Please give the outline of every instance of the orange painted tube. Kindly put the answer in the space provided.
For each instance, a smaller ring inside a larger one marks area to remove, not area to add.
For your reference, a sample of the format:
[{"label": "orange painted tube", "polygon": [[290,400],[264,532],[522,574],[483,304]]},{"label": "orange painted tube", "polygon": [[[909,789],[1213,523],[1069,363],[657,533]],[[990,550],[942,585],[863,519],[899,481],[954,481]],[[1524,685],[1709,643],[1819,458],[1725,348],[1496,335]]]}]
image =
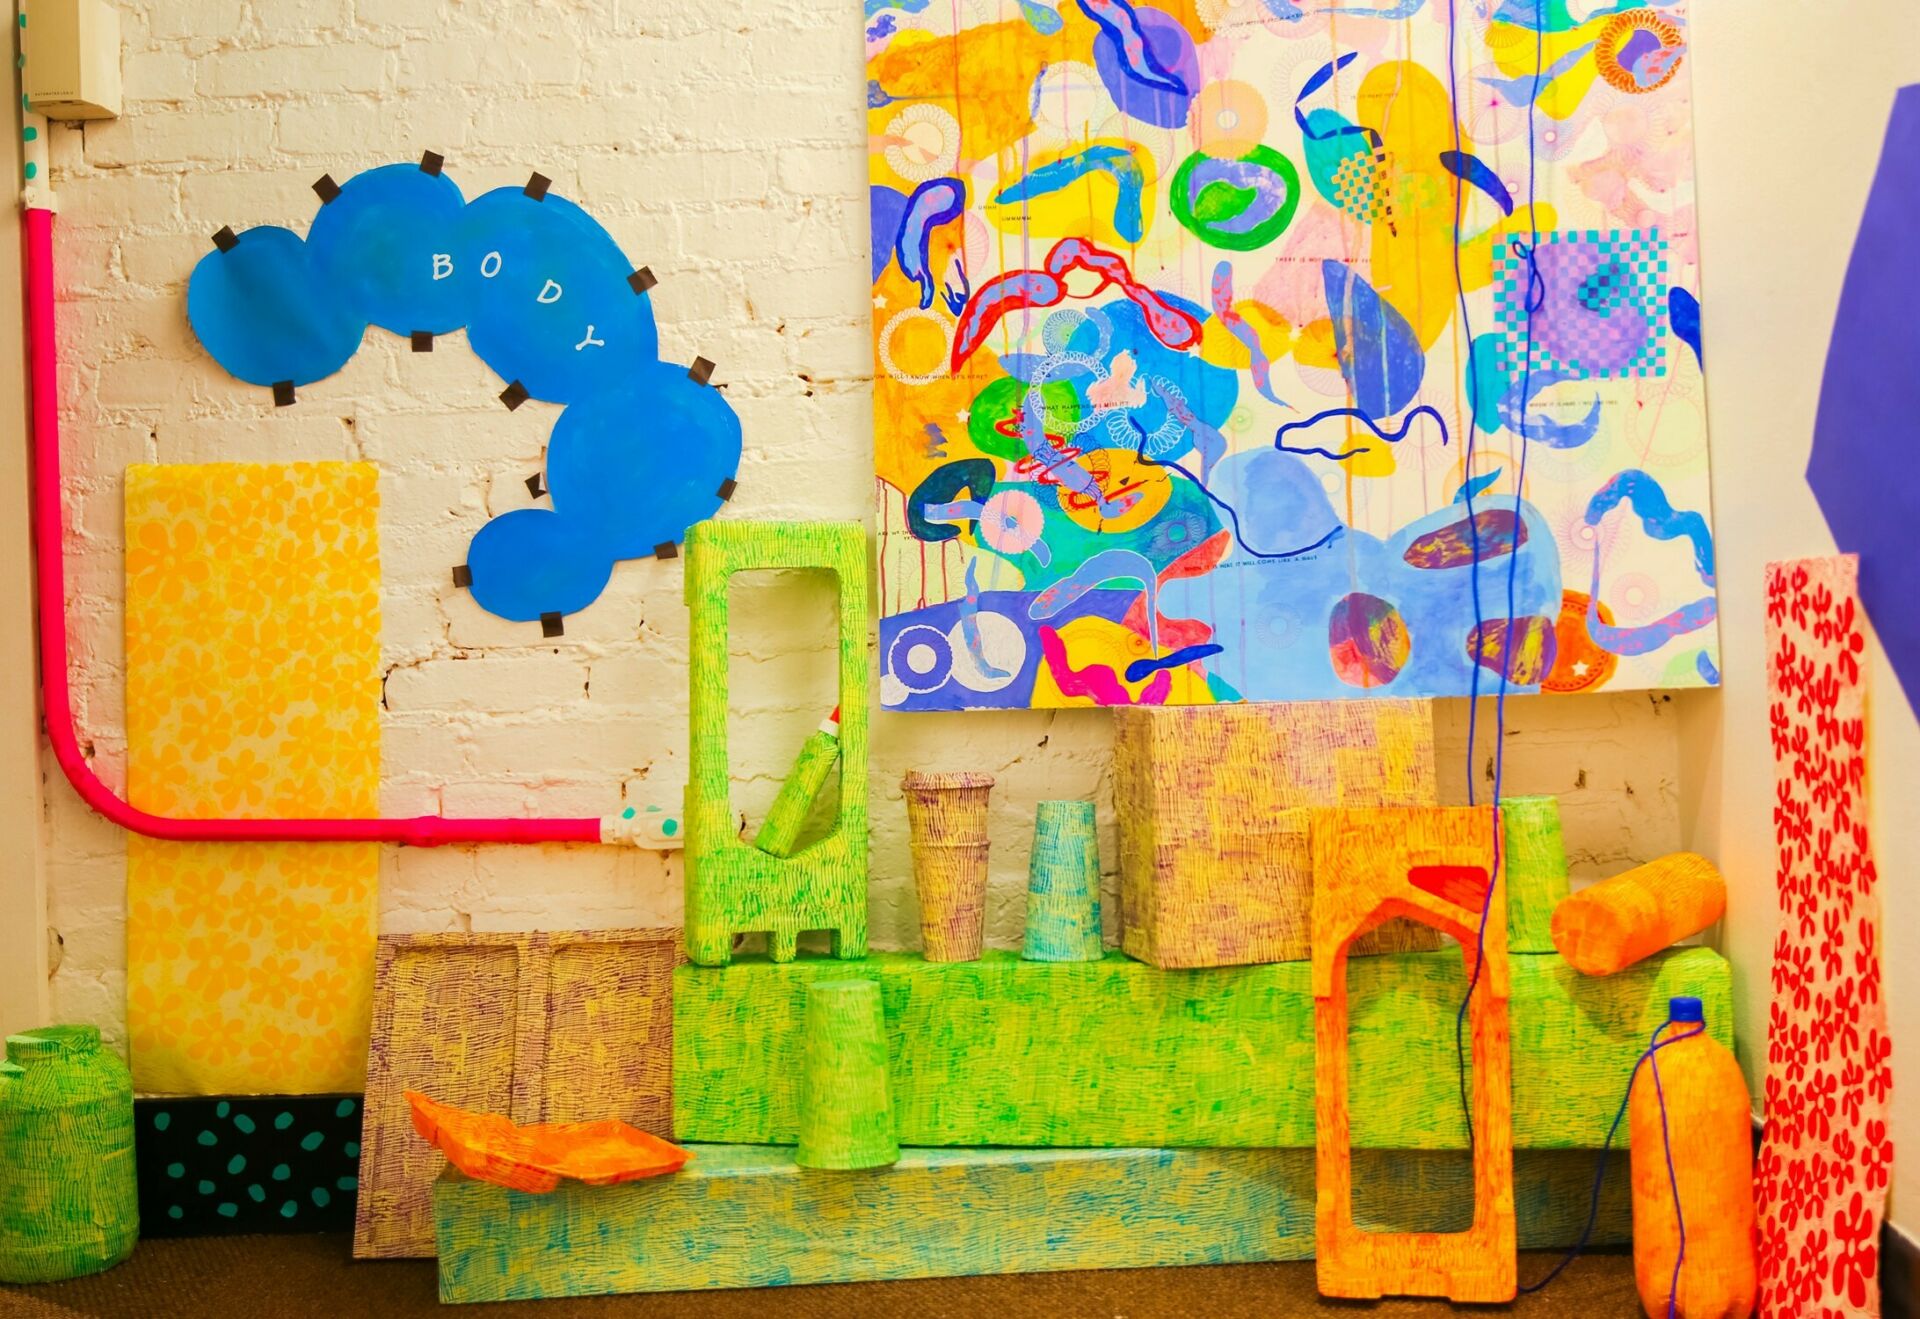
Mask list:
[{"label": "orange painted tube", "polygon": [[1637,1287],[1646,1316],[1657,1319],[1745,1319],[1752,1314],[1758,1295],[1750,1099],[1735,1056],[1705,1031],[1700,999],[1675,998],[1653,1049],[1635,1077],[1629,1103],[1634,1265]]},{"label": "orange painted tube", "polygon": [[1704,857],[1691,853],[1675,853],[1591,886],[1559,902],[1549,923],[1553,943],[1563,957],[1581,972],[1594,976],[1612,975],[1714,924],[1725,912],[1727,888],[1716,867]]}]

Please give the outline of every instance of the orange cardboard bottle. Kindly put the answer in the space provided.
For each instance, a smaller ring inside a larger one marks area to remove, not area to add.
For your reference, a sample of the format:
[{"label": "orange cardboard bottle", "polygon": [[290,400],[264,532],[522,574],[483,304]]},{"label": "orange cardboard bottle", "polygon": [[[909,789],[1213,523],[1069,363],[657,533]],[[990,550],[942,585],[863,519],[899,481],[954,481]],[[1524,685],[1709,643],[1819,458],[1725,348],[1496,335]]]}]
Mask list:
[{"label": "orange cardboard bottle", "polygon": [[[1669,1020],[1656,1037],[1660,1046],[1636,1076],[1629,1103],[1634,1263],[1639,1294],[1649,1319],[1747,1319],[1755,1309],[1757,1272],[1750,1099],[1734,1054],[1705,1032],[1703,1007],[1698,997],[1671,998]],[[1675,1287],[1675,1266],[1680,1257],[1684,1224],[1684,1255]]]}]

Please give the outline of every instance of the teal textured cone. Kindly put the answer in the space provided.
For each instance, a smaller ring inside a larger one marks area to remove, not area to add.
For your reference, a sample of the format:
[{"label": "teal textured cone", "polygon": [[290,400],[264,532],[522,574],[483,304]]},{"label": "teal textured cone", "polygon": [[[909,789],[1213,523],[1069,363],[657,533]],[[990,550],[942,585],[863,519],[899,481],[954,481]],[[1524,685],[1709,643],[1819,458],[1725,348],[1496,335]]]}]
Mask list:
[{"label": "teal textured cone", "polygon": [[0,1072],[0,1282],[19,1283],[53,1281],[97,1272],[124,1260],[134,1249],[138,1233],[132,1080],[125,1062],[101,1046],[98,1029],[91,1026],[57,1026],[7,1038],[7,1065]]},{"label": "teal textured cone", "polygon": [[878,982],[870,980],[828,980],[807,987],[803,1028],[804,1050],[796,1163],[803,1168],[849,1170],[888,1166],[900,1159],[889,1094],[887,1044]]},{"label": "teal textured cone", "polygon": [[1104,955],[1099,891],[1100,872],[1094,803],[1085,801],[1043,801],[1038,804],[1030,866],[1023,956],[1026,960],[1058,962],[1098,961]]}]

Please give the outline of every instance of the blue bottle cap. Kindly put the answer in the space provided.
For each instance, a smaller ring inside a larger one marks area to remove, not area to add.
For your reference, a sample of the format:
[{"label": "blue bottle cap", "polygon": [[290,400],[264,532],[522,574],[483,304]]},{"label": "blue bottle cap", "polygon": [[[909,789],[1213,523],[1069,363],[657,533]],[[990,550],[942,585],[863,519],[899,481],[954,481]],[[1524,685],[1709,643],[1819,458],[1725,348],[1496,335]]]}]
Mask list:
[{"label": "blue bottle cap", "polygon": [[1669,1021],[1676,1023],[1704,1023],[1703,1004],[1701,998],[1690,996],[1674,996],[1669,1000]]}]

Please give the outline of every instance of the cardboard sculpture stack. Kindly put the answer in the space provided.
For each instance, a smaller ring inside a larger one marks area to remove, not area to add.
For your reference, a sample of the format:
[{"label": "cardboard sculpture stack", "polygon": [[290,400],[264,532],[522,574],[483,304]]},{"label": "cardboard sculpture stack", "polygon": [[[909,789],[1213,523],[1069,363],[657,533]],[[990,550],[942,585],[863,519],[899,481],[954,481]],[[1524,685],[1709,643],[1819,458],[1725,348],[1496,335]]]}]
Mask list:
[{"label": "cardboard sculpture stack", "polygon": [[[865,544],[854,526],[703,524],[688,540],[695,684],[688,848],[688,961],[672,969],[671,1119],[635,1122],[693,1151],[681,1172],[624,1185],[527,1194],[445,1172],[432,1193],[443,1300],[453,1301],[1314,1257],[1329,1291],[1362,1294],[1355,1270],[1401,1260],[1384,1287],[1487,1300],[1512,1293],[1515,1249],[1570,1244],[1584,1224],[1594,1164],[1626,1074],[1674,995],[1701,997],[1715,1036],[1729,1042],[1730,972],[1709,949],[1663,950],[1603,981],[1585,979],[1553,951],[1546,926],[1567,885],[1554,802],[1522,798],[1493,813],[1436,807],[1426,708],[1409,703],[1135,710],[1121,716],[1116,752],[1125,947],[1088,961],[1040,961],[973,947],[952,910],[938,912],[942,959],[865,950]],[[724,599],[728,573],[767,567],[829,567],[842,579],[842,788],[835,832],[786,858],[745,851],[727,793]],[[1452,1025],[1465,993],[1484,903],[1490,902],[1473,1022],[1476,1166],[1456,1083]],[[1625,1241],[1624,1178],[1613,1179],[1595,1241]],[[836,956],[797,956],[798,932],[832,929]],[[771,956],[733,955],[734,934],[772,931]],[[818,1072],[836,1053],[861,1063],[843,1085]],[[1325,1076],[1344,1074],[1337,1140]],[[1443,1258],[1420,1244],[1439,1231],[1461,1232]],[[847,981],[872,984],[858,1013]]]}]

